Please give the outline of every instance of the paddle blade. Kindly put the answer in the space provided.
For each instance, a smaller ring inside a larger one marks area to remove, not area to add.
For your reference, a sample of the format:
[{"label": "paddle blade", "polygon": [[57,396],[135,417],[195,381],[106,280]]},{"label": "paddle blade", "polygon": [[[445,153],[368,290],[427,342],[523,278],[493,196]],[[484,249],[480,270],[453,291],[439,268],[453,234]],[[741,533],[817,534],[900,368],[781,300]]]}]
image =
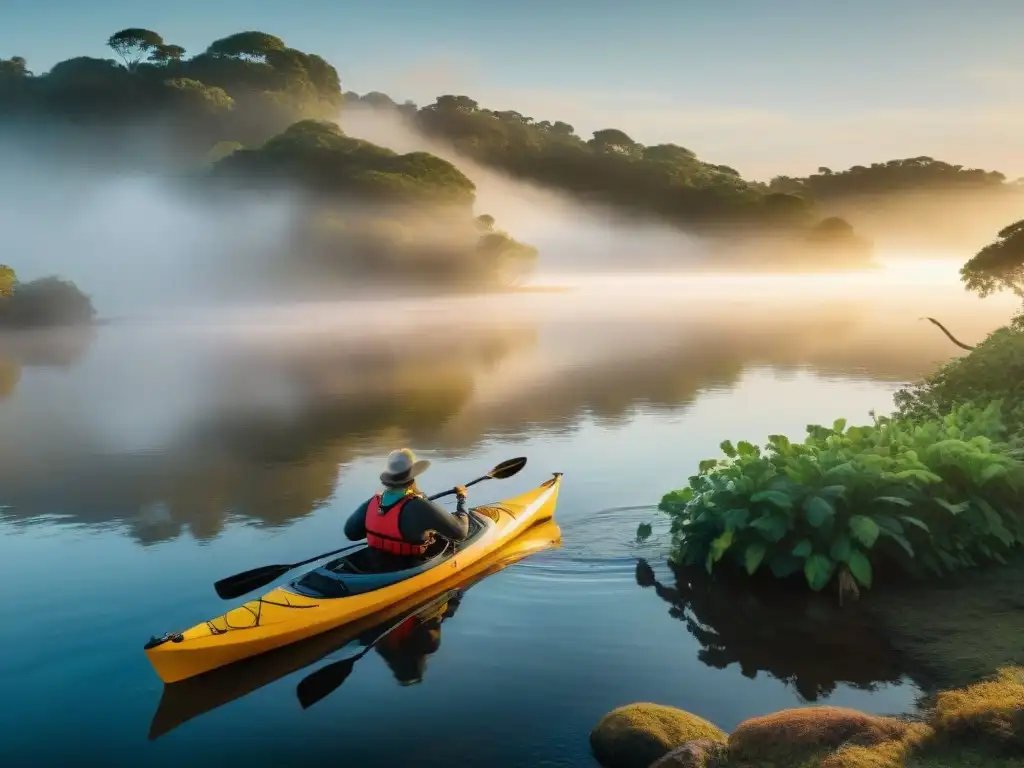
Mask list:
[{"label": "paddle blade", "polygon": [[266,585],[288,572],[294,566],[290,565],[270,565],[260,567],[225,578],[215,583],[214,588],[219,597],[223,599],[233,599]]},{"label": "paddle blade", "polygon": [[298,684],[296,692],[301,706],[305,710],[328,695],[343,683],[351,673],[359,657],[351,657],[324,666],[307,676]]},{"label": "paddle blade", "polygon": [[495,479],[506,479],[516,474],[524,468],[527,462],[527,457],[519,457],[504,461],[496,466],[488,473],[488,477]]}]

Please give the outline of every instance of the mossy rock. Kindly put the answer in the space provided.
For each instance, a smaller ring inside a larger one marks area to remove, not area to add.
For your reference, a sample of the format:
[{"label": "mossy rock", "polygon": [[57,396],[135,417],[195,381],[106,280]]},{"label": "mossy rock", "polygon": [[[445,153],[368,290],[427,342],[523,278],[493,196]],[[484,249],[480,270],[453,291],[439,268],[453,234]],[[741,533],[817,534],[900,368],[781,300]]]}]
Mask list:
[{"label": "mossy rock", "polygon": [[945,691],[938,694],[932,722],[938,736],[948,741],[954,741],[967,745],[978,743],[990,749],[995,748],[1018,754],[1024,754],[1024,668],[1001,669],[995,679],[975,684],[962,689]]},{"label": "mossy rock", "polygon": [[651,764],[650,768],[727,768],[727,749],[726,745],[718,741],[707,739],[701,739],[687,743],[669,752],[655,762]]},{"label": "mossy rock", "polygon": [[755,765],[761,768],[790,768],[804,764],[811,764],[843,746],[870,746],[903,739],[911,724],[891,718],[871,716],[855,710],[835,707],[811,707],[786,710],[745,721],[728,738],[730,762],[737,765]]},{"label": "mossy rock", "polygon": [[590,744],[595,757],[606,768],[646,768],[676,748],[697,740],[707,740],[724,744],[727,738],[725,733],[715,725],[695,715],[675,708],[649,703],[634,703],[616,709],[604,716],[590,733]]}]

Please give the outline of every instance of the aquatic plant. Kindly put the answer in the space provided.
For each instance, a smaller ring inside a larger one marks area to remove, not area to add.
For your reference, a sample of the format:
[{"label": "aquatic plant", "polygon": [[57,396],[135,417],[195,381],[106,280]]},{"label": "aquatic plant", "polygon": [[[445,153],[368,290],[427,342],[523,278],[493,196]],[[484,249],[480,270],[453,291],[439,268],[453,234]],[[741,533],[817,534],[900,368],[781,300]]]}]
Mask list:
[{"label": "aquatic plant", "polygon": [[999,561],[1024,540],[1024,514],[1019,512],[1024,488],[1024,464],[1011,454],[1000,400],[986,406],[960,405],[944,416],[915,420],[873,416],[873,424],[850,428],[842,418],[829,427],[809,425],[804,443],[794,443],[782,435],[772,435],[764,450],[748,442],[720,444],[727,458],[704,460],[686,488],[665,494],[658,507],[672,517],[673,560],[680,565],[703,565],[709,572],[722,565],[744,568],[750,575],[764,569],[783,579],[802,572],[812,590],[820,590],[838,577],[841,594],[873,586],[876,572],[901,571],[913,577],[946,574],[990,560]]}]

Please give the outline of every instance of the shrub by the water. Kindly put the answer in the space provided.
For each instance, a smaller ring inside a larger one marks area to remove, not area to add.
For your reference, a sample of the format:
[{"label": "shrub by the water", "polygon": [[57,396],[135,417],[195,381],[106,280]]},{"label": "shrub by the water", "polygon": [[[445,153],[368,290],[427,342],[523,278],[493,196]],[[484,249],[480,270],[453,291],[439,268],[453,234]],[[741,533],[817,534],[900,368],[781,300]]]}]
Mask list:
[{"label": "shrub by the water", "polygon": [[966,403],[987,403],[996,399],[1001,400],[1004,419],[1010,433],[1024,433],[1024,330],[1019,322],[1012,326],[998,329],[968,354],[954,360],[920,381],[897,392],[894,399],[900,416],[910,418],[926,418],[949,412],[953,407]]},{"label": "shrub by the water", "polygon": [[811,588],[818,591],[838,577],[841,592],[872,587],[876,572],[901,571],[913,577],[944,574],[992,560],[998,561],[1024,540],[1024,465],[1014,454],[998,400],[985,407],[960,405],[944,416],[917,420],[877,417],[871,425],[847,428],[843,419],[830,428],[811,425],[804,443],[792,443],[782,435],[772,435],[764,451],[747,442],[721,444],[727,459],[703,461],[686,488],[664,495],[659,508],[672,517],[673,559],[681,565],[703,565],[709,572],[723,565],[744,568],[750,575],[765,569],[781,579],[802,573]]},{"label": "shrub by the water", "polygon": [[[73,283],[53,276],[26,282],[18,282],[13,271],[0,265],[0,327],[24,328],[54,326],[88,325],[94,320],[95,312],[91,299]],[[10,276],[9,281],[4,278],[4,269]]]}]

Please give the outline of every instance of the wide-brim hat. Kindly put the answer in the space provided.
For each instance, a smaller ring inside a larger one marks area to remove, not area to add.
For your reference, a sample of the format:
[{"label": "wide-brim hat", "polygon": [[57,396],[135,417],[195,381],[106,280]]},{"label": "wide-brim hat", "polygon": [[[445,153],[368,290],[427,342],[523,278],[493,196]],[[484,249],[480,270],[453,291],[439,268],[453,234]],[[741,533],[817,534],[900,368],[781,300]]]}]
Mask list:
[{"label": "wide-brim hat", "polygon": [[388,457],[386,469],[380,476],[381,483],[386,486],[399,486],[406,485],[429,468],[430,460],[417,460],[414,453],[406,447],[392,452]]}]

